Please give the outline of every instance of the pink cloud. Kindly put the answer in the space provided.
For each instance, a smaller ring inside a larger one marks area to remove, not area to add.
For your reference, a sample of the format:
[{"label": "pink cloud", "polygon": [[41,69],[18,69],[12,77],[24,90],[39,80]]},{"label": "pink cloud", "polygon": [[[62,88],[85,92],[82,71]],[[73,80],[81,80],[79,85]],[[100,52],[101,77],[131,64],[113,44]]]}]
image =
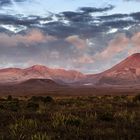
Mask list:
[{"label": "pink cloud", "polygon": [[85,40],[80,39],[78,36],[74,35],[72,36],[70,36],[66,38],[66,41],[74,45],[76,48],[81,49],[82,49],[86,48],[87,44]]},{"label": "pink cloud", "polygon": [[15,46],[19,44],[17,43],[23,43],[27,45],[28,45],[41,42],[45,42],[52,41],[56,40],[56,38],[52,36],[46,35],[44,35],[41,31],[37,30],[32,30],[28,32],[24,35],[18,34],[10,35],[3,33],[0,34],[0,43],[1,45],[4,44],[8,46]]},{"label": "pink cloud", "polygon": [[100,53],[96,55],[98,58],[102,58],[105,59],[110,58],[118,53],[123,52],[128,46],[130,42],[130,41],[124,34],[120,34],[115,37],[117,38],[115,38],[109,42],[108,47]]},{"label": "pink cloud", "polygon": [[75,63],[84,64],[94,63],[95,61],[94,62],[94,57],[92,56],[86,55],[84,55],[76,59],[74,59],[74,61]]}]

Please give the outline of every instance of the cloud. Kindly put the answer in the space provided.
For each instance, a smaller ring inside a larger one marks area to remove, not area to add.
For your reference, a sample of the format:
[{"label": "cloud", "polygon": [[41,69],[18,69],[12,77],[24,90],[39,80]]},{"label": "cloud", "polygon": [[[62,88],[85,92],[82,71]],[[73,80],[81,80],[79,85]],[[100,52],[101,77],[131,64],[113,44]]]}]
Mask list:
[{"label": "cloud", "polygon": [[[114,7],[110,5],[110,6],[105,7],[101,8],[91,7],[83,7],[79,9],[76,11],[66,11],[55,14],[56,13],[50,13],[44,17],[40,16],[36,16],[36,15],[32,16],[14,15],[0,14],[0,30],[2,31],[6,29],[7,30],[6,26],[11,27],[17,28],[17,31],[21,32],[24,30],[28,30],[32,28],[38,29],[43,31],[52,36],[56,36],[58,38],[63,38],[75,35],[86,38],[92,38],[93,36],[97,36],[104,33],[109,32],[112,28],[116,28],[116,30],[122,31],[128,27],[133,26],[137,26],[139,23],[139,12],[135,13],[127,14],[119,14],[105,15],[101,13],[104,11],[109,10]],[[96,11],[100,11],[101,16],[95,16],[91,13]],[[11,30],[9,29],[9,31],[13,31]]]},{"label": "cloud", "polygon": [[72,44],[78,49],[83,49],[87,47],[86,41],[82,39],[81,39],[77,36],[73,36],[75,35],[71,36],[70,36],[66,38],[66,42],[67,41]]},{"label": "cloud", "polygon": [[105,47],[105,51],[104,49],[101,53],[97,54],[97,57],[100,59],[108,59],[112,57],[115,57],[113,56],[123,51],[127,48],[129,43],[129,39],[123,34],[119,34],[114,38],[116,39],[111,40],[108,45],[106,49]]},{"label": "cloud", "polygon": [[113,5],[109,5],[109,6],[101,8],[91,7],[83,7],[79,8],[79,10],[85,13],[89,13],[102,12],[110,11],[110,10],[114,9],[114,6]]},{"label": "cloud", "polygon": [[140,32],[136,33],[131,39],[131,40],[135,47],[139,47],[140,49]]},{"label": "cloud", "polygon": [[26,34],[24,35],[20,34],[16,34],[10,35],[3,33],[0,34],[0,46],[4,44],[4,45],[11,46],[18,46],[18,44],[22,43],[28,46],[31,46],[29,45],[38,43],[42,42],[40,43],[45,42],[54,41],[55,39],[54,37],[47,35],[49,36],[44,35],[41,31],[37,30],[33,30],[26,32]]},{"label": "cloud", "polygon": [[111,15],[100,16],[98,17],[102,20],[112,20],[121,19],[125,18],[129,16],[128,14],[113,14]]},{"label": "cloud", "polygon": [[96,57],[98,61],[99,58],[99,60],[110,59],[119,54],[120,53],[124,52],[128,54],[129,55],[133,54],[134,53],[140,52],[140,32],[136,32],[138,33],[133,34],[130,38],[128,37],[124,34],[117,34],[117,36],[113,39],[109,41],[108,46],[104,48],[105,49],[100,52],[95,54],[95,59]]},{"label": "cloud", "polygon": [[133,17],[134,20],[136,20],[140,21],[140,12],[134,12],[136,13],[131,13],[130,16]]},{"label": "cloud", "polygon": [[84,55],[82,56],[77,59],[72,60],[74,61],[74,63],[78,64],[76,63],[81,64],[93,64],[95,61],[93,56],[88,55]]},{"label": "cloud", "polygon": [[130,20],[116,20],[118,21],[113,21],[105,22],[104,21],[103,26],[107,26],[108,27],[121,29],[122,28],[127,27],[131,25],[133,25],[137,22]]},{"label": "cloud", "polygon": [[140,32],[139,32],[135,34],[134,34],[130,40],[131,42],[130,46],[131,45],[132,46],[130,50],[129,48],[128,54],[130,55],[135,53],[140,52]]},{"label": "cloud", "polygon": [[[11,0],[0,0],[0,6],[4,6],[7,5],[12,4]],[[26,0],[24,0],[14,0],[14,2],[22,2]]]},{"label": "cloud", "polygon": [[37,16],[22,17],[21,15],[17,16],[19,15],[13,16],[15,15],[10,15],[0,14],[0,24],[4,24],[19,25],[23,25],[28,27],[29,26],[35,24],[39,24],[39,20],[41,20],[43,19]]}]

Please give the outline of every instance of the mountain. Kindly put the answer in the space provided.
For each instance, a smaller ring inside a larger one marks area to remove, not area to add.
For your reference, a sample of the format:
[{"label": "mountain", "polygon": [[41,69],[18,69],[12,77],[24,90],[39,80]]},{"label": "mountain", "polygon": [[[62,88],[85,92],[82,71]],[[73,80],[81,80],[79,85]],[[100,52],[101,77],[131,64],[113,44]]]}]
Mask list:
[{"label": "mountain", "polygon": [[9,95],[43,95],[92,95],[96,94],[101,95],[114,94],[116,95],[121,94],[126,94],[139,93],[140,87],[140,53],[137,53],[132,55],[113,67],[101,73],[97,74],[85,75],[79,72],[71,70],[57,69],[52,69],[45,66],[39,65],[35,65],[26,69],[14,68],[1,69],[0,72],[0,95],[4,95],[2,96]]},{"label": "mountain", "polygon": [[48,79],[29,79],[29,80],[22,82],[19,84],[17,85],[24,86],[31,86],[35,87],[40,86],[45,86],[46,88],[46,85],[49,89],[51,87],[55,87],[62,86],[52,80]]},{"label": "mountain", "polygon": [[21,82],[26,81],[30,79],[50,79],[57,82],[64,84],[65,83],[69,83],[78,81],[84,78],[85,76],[85,75],[79,72],[72,70],[56,69],[52,69],[45,66],[39,65],[35,65],[33,66],[25,69],[13,68],[1,69],[0,72],[0,84],[16,84]]},{"label": "mountain", "polygon": [[35,65],[31,67],[25,69],[13,68],[1,69],[0,72],[0,84],[15,84],[24,82],[24,81],[28,83],[32,79],[39,84],[43,82],[44,85],[45,81],[41,81],[41,79],[46,79],[51,80],[62,85],[66,85],[81,86],[93,86],[112,85],[136,85],[140,84],[140,53],[137,53],[130,56],[121,62],[110,69],[98,74],[85,75],[77,71],[72,70],[56,69],[52,69],[45,66],[39,65]]},{"label": "mountain", "polygon": [[121,62],[110,69],[98,74],[92,75],[87,75],[87,77],[83,80],[83,84],[99,85],[97,86],[102,85],[133,85],[140,84],[140,53],[137,53],[130,56]]}]

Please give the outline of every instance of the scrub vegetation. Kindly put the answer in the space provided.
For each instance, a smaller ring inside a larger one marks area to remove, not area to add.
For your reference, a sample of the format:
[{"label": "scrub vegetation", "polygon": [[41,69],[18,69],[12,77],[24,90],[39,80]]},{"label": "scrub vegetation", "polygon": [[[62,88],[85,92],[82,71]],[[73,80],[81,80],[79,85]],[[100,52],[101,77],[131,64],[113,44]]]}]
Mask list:
[{"label": "scrub vegetation", "polygon": [[140,140],[140,95],[132,96],[105,96],[78,97],[55,97],[47,96],[20,97],[16,98],[11,96],[5,97],[0,97],[0,140],[73,140],[134,140]]}]

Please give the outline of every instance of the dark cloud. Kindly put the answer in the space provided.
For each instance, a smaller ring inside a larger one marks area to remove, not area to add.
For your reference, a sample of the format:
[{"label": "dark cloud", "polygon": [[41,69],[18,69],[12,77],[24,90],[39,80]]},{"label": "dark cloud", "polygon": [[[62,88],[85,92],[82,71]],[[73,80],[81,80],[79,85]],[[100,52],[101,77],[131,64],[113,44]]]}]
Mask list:
[{"label": "dark cloud", "polygon": [[[4,6],[7,5],[12,4],[11,0],[0,0],[0,6]],[[16,2],[22,2],[26,0],[24,0],[13,0]]]},{"label": "dark cloud", "polygon": [[133,13],[129,15],[131,16],[135,19],[133,20],[137,20],[140,21],[140,12],[135,12],[137,13]]},{"label": "dark cloud", "polygon": [[85,13],[90,13],[103,12],[109,11],[115,8],[114,7],[113,5],[108,5],[110,6],[102,8],[90,7],[83,7],[79,8],[79,10]]},{"label": "dark cloud", "polygon": [[61,12],[61,16],[60,14],[61,18],[64,18],[72,22],[88,22],[92,20],[93,20],[92,16],[88,14],[84,13],[76,12],[67,11],[62,13]]},{"label": "dark cloud", "polygon": [[28,26],[32,24],[38,24],[39,22],[37,21],[41,20],[41,18],[37,16],[31,17],[24,17],[24,18],[17,15],[16,16],[10,15],[4,15],[0,14],[0,23],[3,24],[19,25],[23,25]]},{"label": "dark cloud", "polygon": [[100,16],[99,18],[103,20],[112,20],[125,18],[130,16],[127,14],[111,14],[113,15]]},{"label": "dark cloud", "polygon": [[[109,31],[112,28],[116,28],[119,30],[124,30],[122,29],[131,26],[136,25],[140,22],[138,20],[140,19],[139,12],[138,13],[126,14],[116,14],[100,16],[94,16],[90,14],[87,12],[78,12],[80,11],[74,12],[70,11],[66,11],[58,14],[55,14],[51,13],[50,15],[46,17],[32,16],[25,17],[18,15],[12,16],[14,15],[0,15],[0,24],[3,25],[12,25],[18,28],[18,26],[22,26],[26,27],[27,30],[30,29],[36,28],[41,30],[47,34],[58,37],[59,38],[64,38],[73,35],[78,35],[84,38],[91,38],[94,36],[99,36],[104,33]],[[1,27],[0,31],[5,30]],[[54,19],[55,16],[55,21]]]},{"label": "dark cloud", "polygon": [[130,26],[131,25],[133,25],[137,22],[134,21],[128,20],[116,20],[118,21],[113,21],[105,22],[101,25],[103,26],[107,26],[113,28],[118,28],[119,29]]}]

